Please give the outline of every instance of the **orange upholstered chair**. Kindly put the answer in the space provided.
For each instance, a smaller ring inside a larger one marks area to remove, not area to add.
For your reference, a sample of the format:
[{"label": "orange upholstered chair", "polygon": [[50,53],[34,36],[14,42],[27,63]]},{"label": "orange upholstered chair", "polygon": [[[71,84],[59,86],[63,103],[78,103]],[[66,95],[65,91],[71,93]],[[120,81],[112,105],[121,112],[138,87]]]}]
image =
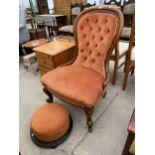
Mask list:
[{"label": "orange upholstered chair", "polygon": [[118,40],[122,30],[123,26],[123,16],[121,11],[111,6],[104,6],[96,7],[96,6],[85,10],[80,13],[80,15],[76,18],[74,30],[75,31],[76,47],[76,54],[74,58],[71,62],[66,65],[57,68],[47,73],[43,76],[41,80],[44,86],[44,91],[49,97],[48,102],[52,102],[52,94],[67,102],[79,107],[83,108],[86,114],[87,118],[88,131],[91,132],[93,123],[92,118],[93,111],[96,104],[100,97],[104,96],[106,92],[105,87],[107,83],[108,79],[108,70],[109,58]]}]

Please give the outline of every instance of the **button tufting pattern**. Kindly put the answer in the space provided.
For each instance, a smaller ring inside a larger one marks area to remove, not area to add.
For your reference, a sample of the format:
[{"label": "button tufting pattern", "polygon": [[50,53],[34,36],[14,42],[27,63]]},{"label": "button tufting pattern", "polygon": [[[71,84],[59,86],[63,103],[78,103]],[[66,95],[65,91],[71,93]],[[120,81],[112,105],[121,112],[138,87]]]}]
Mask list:
[{"label": "button tufting pattern", "polygon": [[[77,33],[78,44],[80,51],[78,55],[76,60],[75,60],[74,64],[82,65],[88,68],[92,68],[94,70],[103,74],[105,74],[103,66],[104,59],[106,58],[106,54],[110,46],[112,41],[115,34],[116,29],[117,25],[116,20],[114,16],[110,14],[110,15],[106,13],[105,14],[97,13],[93,13],[95,14],[91,14],[83,15],[78,22],[77,31],[76,29]],[[85,54],[85,55],[82,54],[86,53]]]}]

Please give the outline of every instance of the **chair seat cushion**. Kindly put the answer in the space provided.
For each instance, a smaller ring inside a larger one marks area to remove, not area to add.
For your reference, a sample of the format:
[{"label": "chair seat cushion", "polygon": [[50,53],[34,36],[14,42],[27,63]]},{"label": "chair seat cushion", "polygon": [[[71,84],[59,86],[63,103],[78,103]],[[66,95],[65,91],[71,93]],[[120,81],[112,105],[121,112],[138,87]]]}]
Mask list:
[{"label": "chair seat cushion", "polygon": [[47,73],[43,76],[42,77],[42,82],[46,87],[46,88],[50,91],[55,95],[64,100],[71,103],[82,107],[87,106],[91,106],[89,107],[95,106],[100,96],[102,96],[103,92],[102,85],[104,81],[104,80],[103,76],[99,73],[88,68],[76,65],[72,65],[68,66],[60,67]]},{"label": "chair seat cushion", "polygon": [[65,26],[64,26],[60,28],[59,29],[60,32],[66,32],[74,34],[73,33],[73,25],[67,25]]},{"label": "chair seat cushion", "polygon": [[31,120],[31,127],[34,134],[38,139],[44,142],[50,142],[56,140],[60,138],[66,133],[68,129],[70,124],[69,123],[69,114],[67,110],[61,105],[52,103],[52,104],[47,103],[47,104],[44,105],[38,108],[33,114]]},{"label": "chair seat cushion", "polygon": [[128,38],[129,40],[131,32],[131,27],[124,27],[122,31],[121,36],[123,38]]}]

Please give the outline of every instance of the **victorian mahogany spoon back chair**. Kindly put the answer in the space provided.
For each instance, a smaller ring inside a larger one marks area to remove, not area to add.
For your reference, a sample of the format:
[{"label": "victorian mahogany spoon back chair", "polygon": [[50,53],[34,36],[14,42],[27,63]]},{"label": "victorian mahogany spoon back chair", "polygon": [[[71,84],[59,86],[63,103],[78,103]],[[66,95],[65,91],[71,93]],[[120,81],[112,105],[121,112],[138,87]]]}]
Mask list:
[{"label": "victorian mahogany spoon back chair", "polygon": [[79,16],[76,18],[74,30],[75,32],[76,47],[75,56],[72,61],[65,65],[57,68],[49,72],[42,76],[41,80],[44,87],[44,91],[49,97],[48,102],[52,102],[52,94],[67,102],[68,102],[78,107],[83,108],[87,118],[88,131],[91,132],[93,124],[92,117],[93,111],[95,107],[97,102],[106,92],[105,88],[108,80],[108,69],[109,59],[113,49],[115,47],[123,28],[123,16],[121,11],[111,6],[96,6],[85,10],[81,12]]}]

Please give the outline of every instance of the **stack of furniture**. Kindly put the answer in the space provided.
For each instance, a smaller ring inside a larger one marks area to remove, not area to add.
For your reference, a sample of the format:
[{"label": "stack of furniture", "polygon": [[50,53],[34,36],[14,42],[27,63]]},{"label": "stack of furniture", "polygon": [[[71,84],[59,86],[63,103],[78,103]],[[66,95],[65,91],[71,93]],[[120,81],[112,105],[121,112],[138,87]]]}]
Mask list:
[{"label": "stack of furniture", "polygon": [[22,44],[30,40],[30,36],[28,30],[26,26],[26,9],[24,8],[19,8],[19,40],[20,50],[19,50],[21,55],[22,55],[24,50],[22,48]]}]

